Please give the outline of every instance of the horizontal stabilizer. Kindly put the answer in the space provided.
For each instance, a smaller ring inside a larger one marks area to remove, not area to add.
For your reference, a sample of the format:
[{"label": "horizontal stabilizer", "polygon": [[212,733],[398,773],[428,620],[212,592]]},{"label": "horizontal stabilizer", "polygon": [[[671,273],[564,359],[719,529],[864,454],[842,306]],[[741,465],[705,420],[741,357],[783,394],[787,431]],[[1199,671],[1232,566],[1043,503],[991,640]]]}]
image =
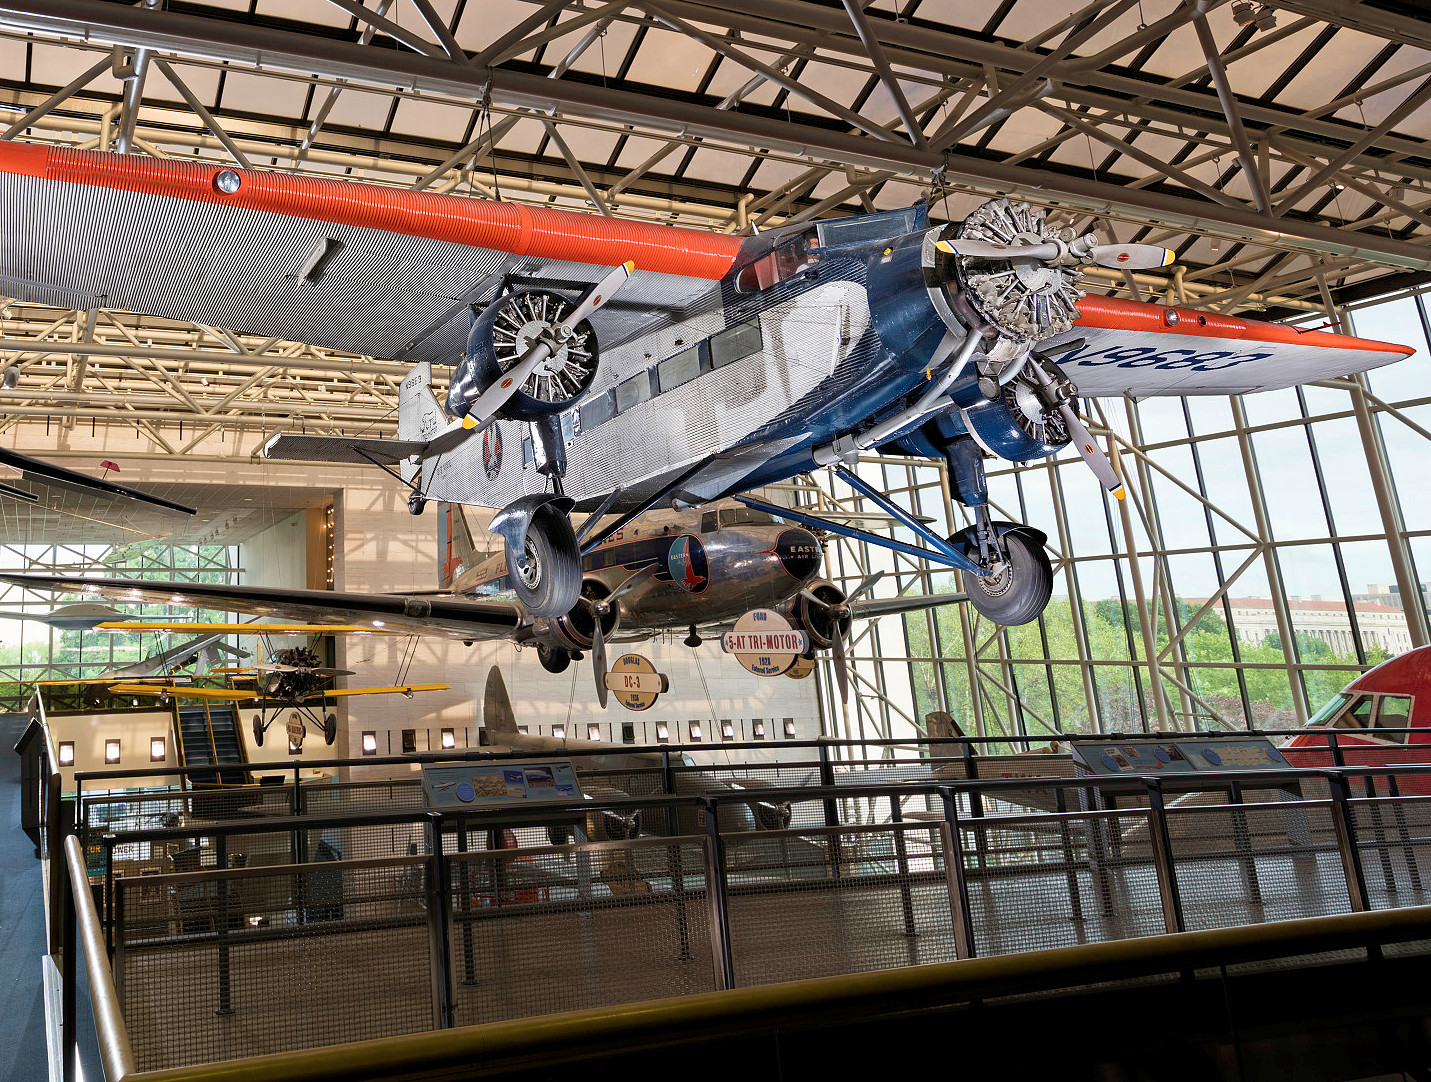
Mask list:
[{"label": "horizontal stabilizer", "polygon": [[369,438],[371,439],[281,433],[270,439],[263,447],[264,458],[346,464],[395,466],[424,449],[425,442]]}]

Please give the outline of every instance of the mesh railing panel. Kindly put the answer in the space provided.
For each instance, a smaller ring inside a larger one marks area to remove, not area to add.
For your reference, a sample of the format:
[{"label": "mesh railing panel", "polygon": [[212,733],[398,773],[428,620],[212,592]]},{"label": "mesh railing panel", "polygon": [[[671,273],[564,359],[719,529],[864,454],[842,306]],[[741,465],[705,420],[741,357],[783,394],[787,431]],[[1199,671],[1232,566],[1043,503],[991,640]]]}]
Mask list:
[{"label": "mesh railing panel", "polygon": [[492,850],[451,857],[448,874],[454,902],[450,950],[455,987],[456,1024],[463,1025],[707,991],[716,987],[705,879],[705,841],[697,838],[575,846],[531,851]]},{"label": "mesh railing panel", "polygon": [[957,957],[940,829],[926,823],[833,831],[789,831],[725,836],[731,947],[737,986],[742,986],[951,960]]},{"label": "mesh railing panel", "polygon": [[1148,836],[1146,811],[1134,810],[1052,816],[1029,815],[960,821],[963,855],[976,954],[1001,954],[1158,934],[1165,930],[1155,862]]},{"label": "mesh railing panel", "polygon": [[379,865],[357,862],[308,865],[279,874],[261,870],[149,877],[120,883],[115,970],[127,1027],[140,1070],[165,1068],[424,1030],[434,1026],[431,932],[425,908],[425,876],[420,860]]},{"label": "mesh railing panel", "polygon": [[1336,810],[1328,804],[1266,802],[1237,805],[1192,803],[1168,808],[1167,822],[1185,928],[1189,930],[1220,928],[1349,912],[1350,902],[1333,819]]},{"label": "mesh railing panel", "polygon": [[1427,904],[1429,900],[1427,887],[1431,887],[1431,796],[1406,796],[1352,799],[1350,806],[1370,907],[1391,908]]}]

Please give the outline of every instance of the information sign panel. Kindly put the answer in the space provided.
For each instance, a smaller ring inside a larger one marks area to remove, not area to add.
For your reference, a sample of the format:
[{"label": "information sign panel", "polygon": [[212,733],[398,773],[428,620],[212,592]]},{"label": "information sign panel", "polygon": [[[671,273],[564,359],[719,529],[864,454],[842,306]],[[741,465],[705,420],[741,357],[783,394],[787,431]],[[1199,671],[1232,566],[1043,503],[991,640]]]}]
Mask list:
[{"label": "information sign panel", "polygon": [[567,802],[584,798],[570,760],[533,759],[467,763],[424,765],[422,783],[426,807],[436,810],[473,810],[497,807],[523,807],[542,803]]}]

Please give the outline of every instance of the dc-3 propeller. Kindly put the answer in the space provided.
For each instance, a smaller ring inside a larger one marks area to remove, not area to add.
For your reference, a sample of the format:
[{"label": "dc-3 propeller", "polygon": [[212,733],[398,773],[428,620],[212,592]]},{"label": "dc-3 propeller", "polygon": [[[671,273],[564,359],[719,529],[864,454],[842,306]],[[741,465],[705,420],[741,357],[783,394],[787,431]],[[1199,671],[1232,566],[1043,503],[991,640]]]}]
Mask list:
[{"label": "dc-3 propeller", "polygon": [[608,703],[608,691],[605,680],[607,669],[605,633],[604,625],[614,610],[616,601],[622,596],[646,581],[655,571],[655,565],[649,565],[634,573],[621,583],[611,593],[601,597],[582,596],[580,603],[588,607],[593,621],[592,644],[592,661],[598,700],[604,710]]},{"label": "dc-3 propeller", "polygon": [[851,626],[851,603],[874,587],[885,574],[882,570],[868,576],[859,583],[855,589],[838,601],[820,597],[807,587],[800,590],[799,595],[824,612],[830,621],[832,655],[837,683],[842,702],[848,702],[849,682],[846,645],[845,640]]},{"label": "dc-3 propeller", "polygon": [[499,410],[535,375],[539,377],[543,374],[543,366],[559,356],[563,347],[572,336],[577,326],[607,302],[635,269],[634,261],[627,261],[613,269],[596,284],[565,318],[541,330],[524,355],[498,379],[471,403],[462,421],[463,428],[470,431],[485,428],[496,417]]}]

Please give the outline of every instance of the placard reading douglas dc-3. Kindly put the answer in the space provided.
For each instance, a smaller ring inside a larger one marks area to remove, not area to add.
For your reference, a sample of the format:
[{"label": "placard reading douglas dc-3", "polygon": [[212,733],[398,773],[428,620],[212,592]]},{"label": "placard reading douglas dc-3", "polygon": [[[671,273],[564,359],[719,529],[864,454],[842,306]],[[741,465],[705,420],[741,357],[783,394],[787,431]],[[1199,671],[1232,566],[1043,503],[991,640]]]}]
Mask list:
[{"label": "placard reading douglas dc-3", "polygon": [[471,809],[530,804],[538,802],[580,800],[583,796],[570,760],[509,760],[504,762],[424,765],[422,784],[427,807],[436,810]]}]

